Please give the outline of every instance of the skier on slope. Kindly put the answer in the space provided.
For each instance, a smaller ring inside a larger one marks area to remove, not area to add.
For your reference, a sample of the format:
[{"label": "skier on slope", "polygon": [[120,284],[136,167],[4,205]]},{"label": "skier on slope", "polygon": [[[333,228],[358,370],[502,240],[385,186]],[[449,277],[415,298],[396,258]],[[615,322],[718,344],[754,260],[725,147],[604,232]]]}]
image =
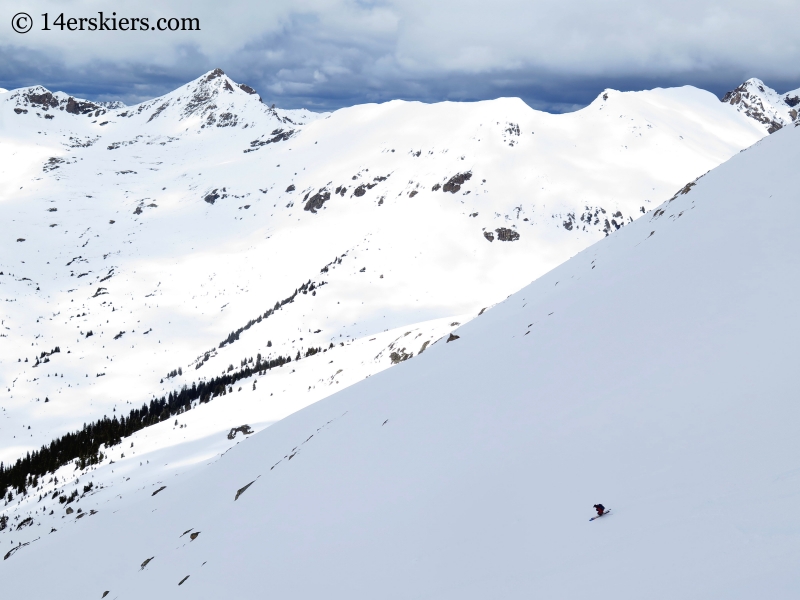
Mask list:
[{"label": "skier on slope", "polygon": [[598,517],[603,515],[605,511],[605,507],[601,504],[595,504],[594,507],[597,512]]}]

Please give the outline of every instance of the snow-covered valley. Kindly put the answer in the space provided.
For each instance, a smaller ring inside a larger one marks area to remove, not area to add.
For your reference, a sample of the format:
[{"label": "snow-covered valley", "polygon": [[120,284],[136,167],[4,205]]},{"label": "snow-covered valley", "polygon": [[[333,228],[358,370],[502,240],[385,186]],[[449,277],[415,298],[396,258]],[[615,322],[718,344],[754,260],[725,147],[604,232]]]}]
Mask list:
[{"label": "snow-covered valley", "polygon": [[[797,324],[789,303],[797,282],[789,214],[796,194],[797,116],[787,112],[781,130],[753,115],[752,106],[688,87],[629,93],[608,90],[582,111],[558,116],[534,111],[515,98],[475,103],[363,105],[324,114],[268,108],[252,90],[214,71],[162,98],[134,107],[94,106],[38,88],[0,94],[0,223],[0,296],[2,300],[0,457],[8,463],[97,418],[124,418],[150,400],[205,384],[177,413],[102,449],[100,463],[69,463],[13,492],[1,513],[10,519],[0,535],[5,589],[24,594],[35,565],[52,564],[50,580],[37,583],[37,596],[116,598],[218,597],[235,583],[243,598],[273,593],[297,597],[585,596],[600,588],[607,597],[751,597],[754,589],[788,590],[797,581],[785,574],[796,527],[779,525],[800,492],[794,478],[790,365]],[[600,499],[615,512],[588,528],[582,512]],[[739,501],[765,510],[730,524]],[[681,518],[655,518],[664,503],[680,509]],[[670,559],[684,579],[658,569]],[[61,559],[78,547],[81,563]]]}]

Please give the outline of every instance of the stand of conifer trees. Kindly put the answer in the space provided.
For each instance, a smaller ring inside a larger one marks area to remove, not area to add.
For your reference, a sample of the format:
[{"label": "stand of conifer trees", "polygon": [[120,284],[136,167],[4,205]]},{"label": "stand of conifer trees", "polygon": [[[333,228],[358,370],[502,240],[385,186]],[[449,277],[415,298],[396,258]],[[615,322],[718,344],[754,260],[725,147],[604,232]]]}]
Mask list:
[{"label": "stand of conifer trees", "polygon": [[255,319],[249,320],[245,326],[239,328],[228,335],[226,339],[219,344],[219,349],[227,345],[231,344],[239,339],[240,334],[250,328],[254,325],[269,317],[285,305],[293,302],[296,297],[299,293],[306,294],[310,292],[315,295],[315,290],[324,285],[325,282],[317,284],[309,280],[294,291],[292,295],[276,303],[273,308],[269,309]]},{"label": "stand of conifer trees", "polygon": [[64,435],[37,451],[30,452],[11,466],[6,467],[0,462],[0,498],[4,498],[9,488],[15,489],[18,494],[24,494],[28,487],[36,487],[38,478],[76,459],[78,468],[83,469],[104,460],[99,446],[108,448],[120,443],[122,439],[144,428],[191,409],[193,401],[206,402],[217,396],[225,395],[230,387],[239,380],[292,362],[291,356],[262,361],[260,353],[256,361],[235,372],[228,373],[210,380],[193,383],[191,388],[184,386],[180,391],[170,392],[168,396],[152,400],[138,409],[131,410],[127,418],[123,416],[110,419],[106,417],[84,426],[82,430]]}]

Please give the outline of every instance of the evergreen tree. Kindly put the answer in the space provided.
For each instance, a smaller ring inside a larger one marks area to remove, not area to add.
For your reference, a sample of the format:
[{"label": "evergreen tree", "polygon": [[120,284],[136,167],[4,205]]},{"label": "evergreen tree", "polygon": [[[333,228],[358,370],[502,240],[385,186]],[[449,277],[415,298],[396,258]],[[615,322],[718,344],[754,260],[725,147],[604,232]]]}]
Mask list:
[{"label": "evergreen tree", "polygon": [[[103,418],[90,424],[84,424],[82,430],[66,434],[41,447],[38,451],[29,452],[9,467],[0,462],[0,498],[5,497],[8,491],[8,503],[15,497],[11,490],[16,490],[18,494],[24,494],[27,487],[36,487],[39,479],[49,472],[54,472],[60,467],[74,461],[77,470],[100,463],[104,458],[100,446],[108,448],[121,443],[122,439],[145,427],[167,420],[171,417],[191,409],[193,402],[205,403],[232,390],[232,385],[238,381],[291,362],[291,356],[278,357],[253,364],[245,360],[239,372],[230,372],[207,381],[194,382],[190,388],[184,385],[181,389],[170,392],[166,397],[156,398],[138,408],[132,409],[127,417],[123,415]],[[63,502],[68,501],[65,495]]]}]

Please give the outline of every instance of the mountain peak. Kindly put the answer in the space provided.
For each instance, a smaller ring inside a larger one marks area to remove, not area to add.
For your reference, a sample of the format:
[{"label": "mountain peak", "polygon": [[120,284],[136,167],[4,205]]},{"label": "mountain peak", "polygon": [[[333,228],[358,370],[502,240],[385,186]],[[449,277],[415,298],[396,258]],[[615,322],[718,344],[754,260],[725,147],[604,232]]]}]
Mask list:
[{"label": "mountain peak", "polygon": [[187,85],[198,84],[198,85],[207,84],[215,80],[219,80],[216,85],[216,89],[221,89],[228,92],[233,92],[236,87],[249,95],[255,95],[262,104],[263,100],[257,93],[255,89],[244,83],[238,84],[228,77],[223,70],[219,68],[215,68]]},{"label": "mountain peak", "polygon": [[216,68],[165,95],[142,103],[119,113],[119,117],[128,118],[142,116],[146,123],[166,121],[181,122],[188,120],[195,120],[201,129],[212,127],[236,127],[247,128],[263,121],[264,117],[284,122],[285,117],[278,115],[275,109],[267,106],[255,89],[245,84],[235,83],[221,68]]},{"label": "mountain peak", "polygon": [[46,113],[51,110],[58,110],[77,115],[82,115],[92,113],[96,111],[98,116],[115,107],[110,103],[97,103],[87,100],[76,98],[63,92],[51,92],[45,87],[39,85],[12,90],[7,100],[14,102],[15,110],[18,114],[27,112],[28,109],[40,110]]},{"label": "mountain peak", "polygon": [[800,96],[799,91],[789,92],[782,96],[757,78],[750,78],[734,89],[725,94],[721,101],[732,105],[740,112],[762,124],[769,133],[773,133],[783,127],[796,121],[798,117],[798,111],[793,107],[800,103]]},{"label": "mountain peak", "polygon": [[223,70],[219,68],[216,68],[211,71],[210,71],[204,76],[207,81],[221,76],[225,76],[225,74]]}]

